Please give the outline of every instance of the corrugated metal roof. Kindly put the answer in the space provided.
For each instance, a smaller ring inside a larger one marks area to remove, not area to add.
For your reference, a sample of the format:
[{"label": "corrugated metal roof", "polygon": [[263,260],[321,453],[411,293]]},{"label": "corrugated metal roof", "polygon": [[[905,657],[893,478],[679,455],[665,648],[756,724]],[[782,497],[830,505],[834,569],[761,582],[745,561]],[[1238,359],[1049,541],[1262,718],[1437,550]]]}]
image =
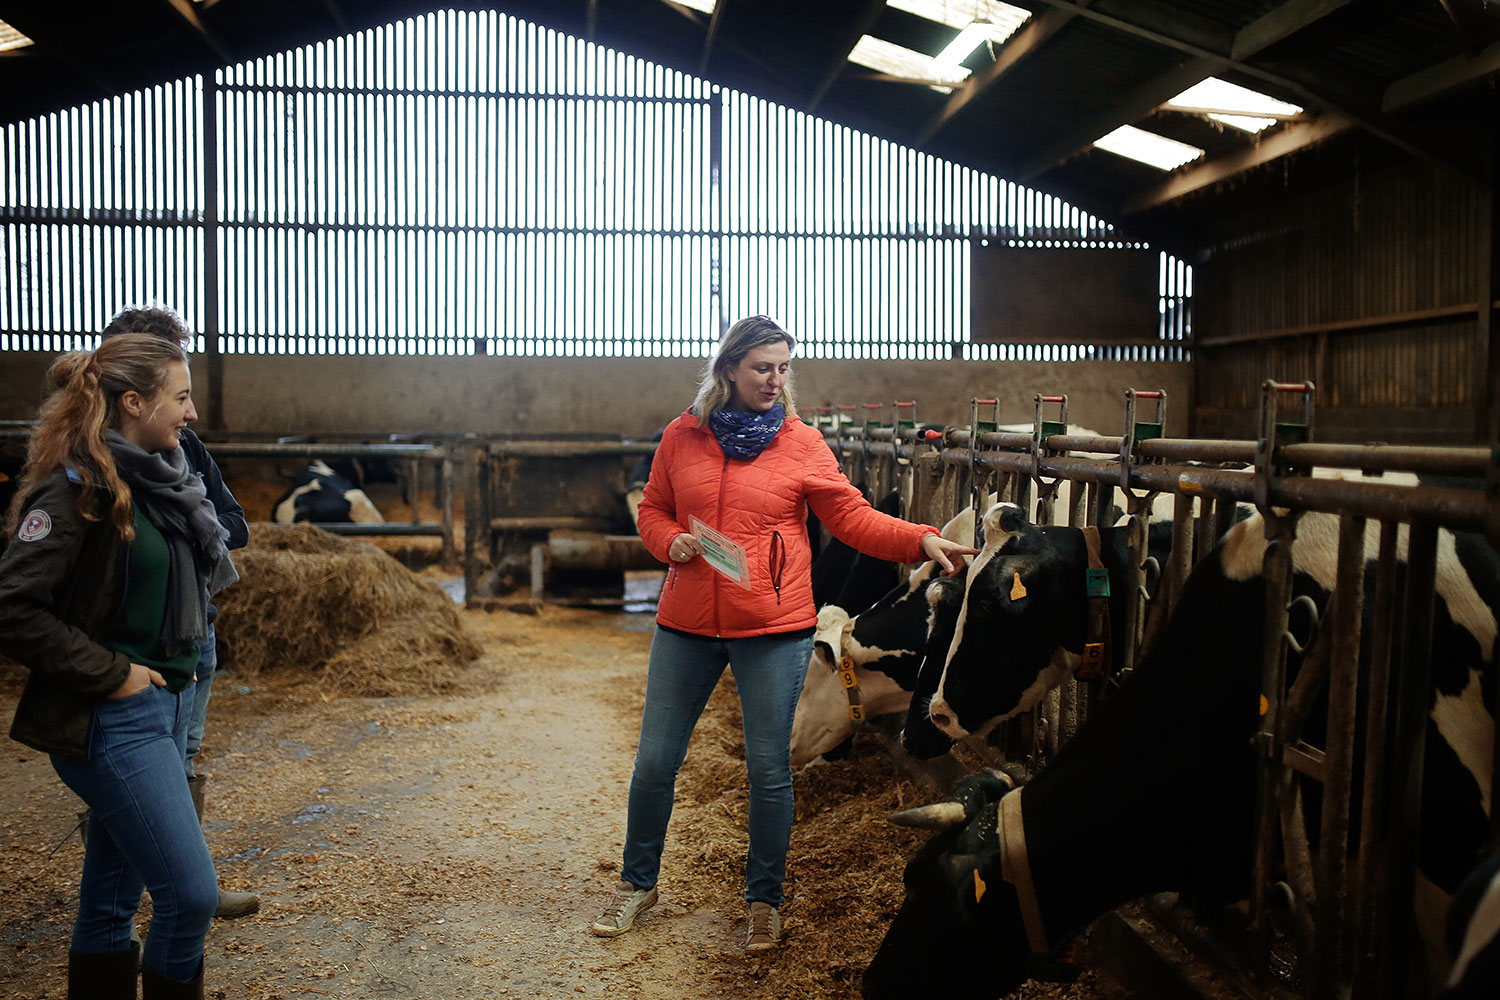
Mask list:
[{"label": "corrugated metal roof", "polygon": [[[951,96],[848,63],[850,49],[865,33],[935,56],[958,29],[870,0],[719,0],[710,15],[661,0],[506,0],[492,4],[444,4],[462,9],[491,7],[766,98],[1040,188],[1168,244],[1191,236],[1209,214],[1232,211],[1240,192],[1262,187],[1250,178],[1268,172],[1282,187],[1331,169],[1319,146],[1421,160],[1488,179],[1493,169],[1500,43],[1500,5],[1413,0],[1372,4],[1292,0],[1013,0],[1033,14],[1003,45],[980,45],[963,63],[972,74]],[[397,0],[308,3],[298,0],[222,0],[181,14],[159,0],[118,0],[79,20],[65,4],[0,2],[0,17],[39,42],[31,54],[0,59],[0,120],[10,121],[432,10],[435,4]],[[1255,136],[1157,105],[1210,74],[1305,107],[1306,119],[1281,124]],[[1127,123],[1200,147],[1206,155],[1168,175],[1091,148],[1096,138]]]}]

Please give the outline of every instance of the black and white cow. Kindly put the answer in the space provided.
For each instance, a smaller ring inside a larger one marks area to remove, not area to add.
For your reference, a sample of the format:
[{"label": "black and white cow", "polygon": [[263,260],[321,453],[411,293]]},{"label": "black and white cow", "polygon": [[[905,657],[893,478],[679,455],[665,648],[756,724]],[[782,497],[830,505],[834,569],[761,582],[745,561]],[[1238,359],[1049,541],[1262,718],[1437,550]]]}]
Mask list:
[{"label": "black and white cow", "polygon": [[311,462],[295,479],[292,487],[276,501],[273,510],[273,522],[283,524],[298,522],[329,523],[382,523],[385,519],[359,485],[357,467],[336,471],[324,460],[318,459]]},{"label": "black and white cow", "polygon": [[1455,893],[1447,920],[1449,952],[1453,962],[1446,988],[1439,1000],[1492,1000],[1500,995],[1500,853],[1494,853],[1473,871]]},{"label": "black and white cow", "polygon": [[[1231,528],[1220,545],[1195,568],[1169,621],[1129,682],[1099,706],[1048,768],[1017,792],[987,779],[971,780],[962,790],[958,824],[931,838],[906,867],[904,901],[863,981],[869,999],[903,998],[932,985],[934,955],[951,954],[969,944],[986,960],[945,963],[941,970],[945,996],[986,999],[1012,990],[1028,977],[1035,952],[1051,947],[1118,904],[1154,891],[1191,891],[1208,898],[1237,899],[1249,892],[1256,760],[1251,737],[1257,726],[1265,587],[1260,572],[1266,546],[1263,521],[1256,516]],[[1500,559],[1480,538],[1441,531],[1433,628],[1433,695],[1426,742],[1416,914],[1431,972],[1441,979],[1440,925],[1451,894],[1474,864],[1487,834],[1494,725],[1483,695],[1495,683],[1496,605],[1500,600]],[[1338,521],[1329,515],[1307,514],[1298,525],[1293,591],[1325,607],[1334,582]],[[1029,939],[1014,852],[1001,852],[1002,839],[1015,845],[1023,834],[1036,919]],[[1377,526],[1372,522],[1366,557],[1373,559]],[[1108,851],[1097,839],[1108,831]]]},{"label": "black and white cow", "polygon": [[[948,587],[932,592],[932,629],[928,645],[934,654],[923,662],[901,742],[909,751],[922,759],[944,753],[955,740],[1033,708],[1046,692],[1076,671],[1085,646],[1089,615],[1087,548],[1082,528],[1031,525],[1016,505],[999,503],[985,513],[985,548],[972,564],[962,593]],[[1098,528],[1101,561],[1109,581],[1110,662],[1105,672],[1115,674],[1122,664],[1127,598],[1128,526]],[[1171,521],[1152,521],[1148,529],[1147,556],[1163,564],[1171,546]]]},{"label": "black and white cow", "polygon": [[[827,753],[853,735],[848,696],[838,673],[842,658],[848,656],[858,681],[862,706],[867,718],[907,711],[923,657],[928,615],[926,589],[937,582],[950,585],[935,562],[929,560],[913,569],[907,580],[896,585],[867,609],[855,615],[836,603],[819,608],[814,650],[795,712],[791,744],[792,765],[797,767]],[[973,510],[968,507],[942,527],[943,537],[967,543],[972,534]]]}]

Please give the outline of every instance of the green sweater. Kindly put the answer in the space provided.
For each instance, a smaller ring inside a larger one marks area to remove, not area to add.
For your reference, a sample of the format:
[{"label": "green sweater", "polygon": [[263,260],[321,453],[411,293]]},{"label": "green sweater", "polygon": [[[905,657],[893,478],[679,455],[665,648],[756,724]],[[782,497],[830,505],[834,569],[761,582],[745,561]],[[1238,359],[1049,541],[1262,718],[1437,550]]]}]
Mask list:
[{"label": "green sweater", "polygon": [[156,669],[164,676],[169,691],[179,692],[192,683],[199,657],[197,647],[191,647],[174,657],[164,657],[159,650],[158,641],[166,608],[170,559],[168,546],[162,533],[136,507],[134,514],[135,539],[129,550],[125,598],[118,618],[105,645],[112,650],[124,653],[133,661]]}]

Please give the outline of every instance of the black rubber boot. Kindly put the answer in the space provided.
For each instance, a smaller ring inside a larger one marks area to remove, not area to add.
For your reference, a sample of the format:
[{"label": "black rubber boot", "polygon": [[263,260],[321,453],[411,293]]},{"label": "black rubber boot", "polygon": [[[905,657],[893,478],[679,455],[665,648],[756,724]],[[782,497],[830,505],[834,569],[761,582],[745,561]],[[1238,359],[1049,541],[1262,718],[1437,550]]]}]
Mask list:
[{"label": "black rubber boot", "polygon": [[[232,892],[218,888],[218,901],[214,914],[214,918],[233,918],[252,914],[258,911],[260,904],[258,894],[251,892]],[[196,814],[201,825],[204,808],[204,785],[206,781],[206,775],[196,775],[187,779],[192,800]]]},{"label": "black rubber boot", "polygon": [[141,968],[142,1000],[204,1000],[204,965],[200,962],[197,978],[186,983],[166,978],[146,968]]},{"label": "black rubber boot", "polygon": [[130,948],[120,951],[104,953],[91,953],[69,952],[68,967],[68,1000],[136,1000],[137,994],[136,984],[140,953],[139,944],[132,943]]}]

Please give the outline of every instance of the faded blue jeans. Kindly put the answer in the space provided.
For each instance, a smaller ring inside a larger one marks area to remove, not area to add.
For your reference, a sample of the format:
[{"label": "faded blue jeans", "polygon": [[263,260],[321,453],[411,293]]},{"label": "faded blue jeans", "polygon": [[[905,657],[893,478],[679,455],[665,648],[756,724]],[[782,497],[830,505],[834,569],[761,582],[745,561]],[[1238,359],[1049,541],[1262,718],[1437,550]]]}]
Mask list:
[{"label": "faded blue jeans", "polygon": [[95,710],[87,761],[52,755],[51,762],[64,783],[90,807],[91,816],[71,950],[82,953],[116,952],[129,948],[133,921],[144,887],[153,901],[152,922],[141,965],[169,979],[190,983],[200,972],[206,935],[217,903],[218,890],[214,867],[193,807],[184,770],[186,737],[193,700],[192,686],[177,694],[153,685],[124,699],[101,701]]},{"label": "faded blue jeans", "polygon": [[206,639],[199,645],[199,661],[195,672],[196,682],[191,688],[192,704],[186,740],[185,761],[186,776],[193,778],[196,774],[194,763],[205,732],[206,718],[217,663],[216,636],[213,626],[209,624]]},{"label": "faded blue jeans", "polygon": [[691,636],[658,628],[652,641],[644,711],[629,797],[627,830],[621,879],[643,889],[656,885],[665,835],[673,806],[675,782],[694,728],[727,663],[735,678],[741,704],[749,786],[749,850],[746,871],[746,900],[780,906],[794,806],[789,747],[795,709],[806,674],[813,643],[812,630],[728,640]]}]

